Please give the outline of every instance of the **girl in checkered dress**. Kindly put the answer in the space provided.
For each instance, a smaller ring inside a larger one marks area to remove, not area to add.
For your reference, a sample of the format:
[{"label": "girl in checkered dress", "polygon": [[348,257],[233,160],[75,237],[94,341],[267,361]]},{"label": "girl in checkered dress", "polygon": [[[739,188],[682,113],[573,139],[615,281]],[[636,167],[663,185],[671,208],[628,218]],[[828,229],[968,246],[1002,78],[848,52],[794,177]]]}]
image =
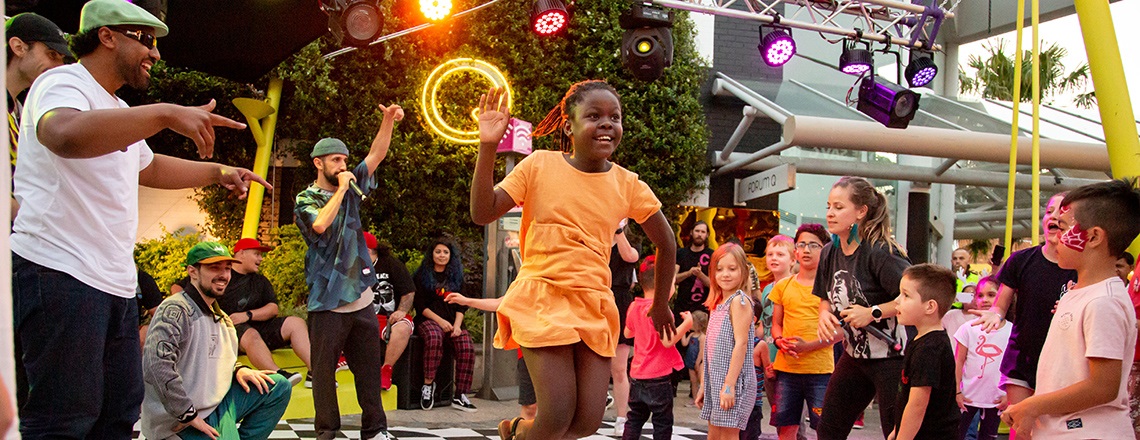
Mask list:
[{"label": "girl in checkered dress", "polygon": [[[710,265],[714,272],[709,296],[705,304],[711,310],[705,343],[704,384],[697,393],[696,404],[702,409],[700,418],[709,422],[709,440],[738,439],[740,431],[746,427],[757,393],[757,382],[754,374],[752,338],[754,333],[752,300],[744,291],[748,285],[747,261],[742,247],[728,243],[723,245],[713,254]],[[705,405],[705,396],[717,396],[709,405]]]}]

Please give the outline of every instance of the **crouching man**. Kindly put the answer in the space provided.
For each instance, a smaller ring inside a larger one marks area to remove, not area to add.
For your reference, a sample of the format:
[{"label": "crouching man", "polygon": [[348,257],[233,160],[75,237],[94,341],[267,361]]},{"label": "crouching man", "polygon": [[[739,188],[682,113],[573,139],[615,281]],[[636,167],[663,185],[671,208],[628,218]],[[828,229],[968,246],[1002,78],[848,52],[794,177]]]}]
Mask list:
[{"label": "crouching man", "polygon": [[142,410],[142,434],[149,439],[267,439],[286,410],[291,394],[291,383],[280,375],[269,371],[255,370],[237,363],[239,342],[232,322],[217,303],[229,283],[232,263],[239,262],[219,243],[203,242],[194,246],[187,255],[186,268],[190,281],[190,288],[169,297],[158,306],[150,324],[143,353],[143,372],[145,395]]}]

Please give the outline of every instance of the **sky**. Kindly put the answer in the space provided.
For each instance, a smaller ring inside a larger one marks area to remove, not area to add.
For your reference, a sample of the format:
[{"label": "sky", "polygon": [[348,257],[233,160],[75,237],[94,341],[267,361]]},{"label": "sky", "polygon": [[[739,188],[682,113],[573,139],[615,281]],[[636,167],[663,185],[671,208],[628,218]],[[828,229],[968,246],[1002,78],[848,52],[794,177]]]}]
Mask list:
[{"label": "sky", "polygon": [[[1132,45],[1140,40],[1140,26],[1136,25],[1140,17],[1140,0],[1123,0],[1110,5],[1118,42],[1121,48],[1124,70],[1134,113],[1140,116],[1140,56],[1126,56],[1135,49]],[[1067,72],[1088,61],[1077,16],[1075,14],[1040,24],[1040,33],[1045,44],[1055,43],[1067,50],[1068,55],[1064,63]],[[964,66],[971,55],[985,57],[988,53],[983,46],[1003,39],[1008,54],[1016,41],[1016,32],[1009,33],[961,46],[960,51],[960,64]],[[1071,96],[1057,96],[1052,104],[1065,108],[1074,108],[1071,102]],[[1025,51],[1031,49],[1031,28],[1026,25],[1023,43]]]}]

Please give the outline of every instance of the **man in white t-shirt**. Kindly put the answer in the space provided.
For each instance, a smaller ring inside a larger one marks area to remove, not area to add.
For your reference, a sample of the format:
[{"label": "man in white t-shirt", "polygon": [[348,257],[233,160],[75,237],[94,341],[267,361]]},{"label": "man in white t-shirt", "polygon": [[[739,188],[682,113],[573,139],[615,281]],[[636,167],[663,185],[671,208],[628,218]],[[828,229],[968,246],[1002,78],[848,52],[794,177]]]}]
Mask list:
[{"label": "man in white t-shirt", "polygon": [[143,395],[135,289],[137,282],[133,255],[138,219],[138,185],[166,189],[189,188],[219,183],[243,197],[251,180],[269,186],[249,170],[205,162],[195,162],[152,153],[145,139],[167,128],[195,140],[202,158],[213,154],[214,126],[244,129],[244,125],[211,113],[213,102],[198,108],[162,103],[131,108],[113,94],[125,85],[144,90],[149,84],[150,68],[161,58],[154,41],[169,31],[163,23],[143,9],[123,0],[92,0],[83,7],[79,30],[70,43],[79,63],[46,71],[30,87],[20,123],[20,156],[15,175],[15,197],[22,207],[10,240],[13,253],[13,300],[15,336],[22,349],[18,356],[21,432],[24,438],[78,438],[129,439],[140,412]]}]

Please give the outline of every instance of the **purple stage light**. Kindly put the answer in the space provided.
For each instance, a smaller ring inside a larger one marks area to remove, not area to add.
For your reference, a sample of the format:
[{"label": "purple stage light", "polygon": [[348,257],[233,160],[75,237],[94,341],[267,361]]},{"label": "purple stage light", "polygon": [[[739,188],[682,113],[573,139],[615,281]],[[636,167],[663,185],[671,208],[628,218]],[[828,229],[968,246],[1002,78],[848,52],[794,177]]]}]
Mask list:
[{"label": "purple stage light", "polygon": [[790,29],[780,28],[766,28],[762,25],[760,29],[761,37],[761,43],[759,46],[760,51],[766,64],[772,67],[779,67],[789,62],[796,52],[796,44],[790,33]]},{"label": "purple stage light", "polygon": [[867,48],[859,49],[845,40],[839,63],[839,67],[842,72],[851,75],[862,75],[868,72],[873,66],[873,56],[867,43],[863,42],[856,43],[863,43]]},{"label": "purple stage light", "polygon": [[912,51],[911,61],[906,68],[905,76],[911,87],[921,87],[931,83],[938,73],[938,69],[930,56],[920,54],[915,51]]}]

